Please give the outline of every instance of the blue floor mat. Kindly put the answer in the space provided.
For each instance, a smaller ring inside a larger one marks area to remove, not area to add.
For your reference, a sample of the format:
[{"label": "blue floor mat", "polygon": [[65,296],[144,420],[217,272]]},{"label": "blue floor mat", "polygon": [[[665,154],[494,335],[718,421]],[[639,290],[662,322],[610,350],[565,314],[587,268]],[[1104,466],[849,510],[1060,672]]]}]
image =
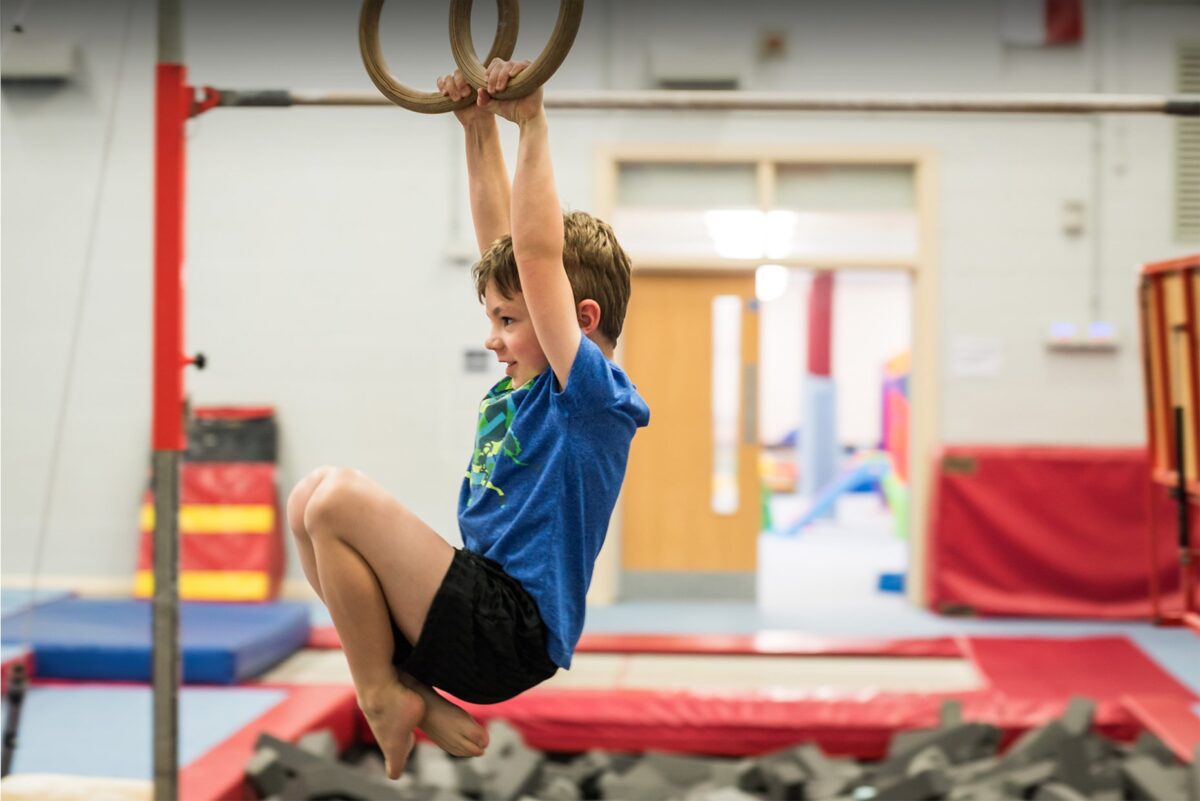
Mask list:
[{"label": "blue floor mat", "polygon": [[[27,645],[33,649],[37,677],[83,680],[151,681],[151,606],[150,601],[68,598],[5,616],[2,637],[3,645]],[[182,602],[180,617],[183,682],[191,683],[233,684],[256,676],[303,647],[309,635],[309,610],[307,604],[283,602],[260,604]]]},{"label": "blue floor mat", "polygon": [[[19,736],[13,762],[13,773],[45,773],[142,779],[152,779],[152,691],[144,687],[63,687],[33,687],[27,694],[21,712]],[[243,688],[184,688],[179,695],[179,764],[182,768],[225,740],[286,698],[286,691]]]}]

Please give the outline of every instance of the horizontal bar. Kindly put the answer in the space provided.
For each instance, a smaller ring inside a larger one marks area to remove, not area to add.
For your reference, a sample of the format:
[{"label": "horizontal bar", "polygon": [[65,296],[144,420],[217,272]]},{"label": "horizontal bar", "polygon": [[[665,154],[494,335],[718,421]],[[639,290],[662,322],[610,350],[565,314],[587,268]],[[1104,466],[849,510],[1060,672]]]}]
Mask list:
[{"label": "horizontal bar", "polygon": [[[550,93],[545,98],[546,108],[588,110],[733,111],[886,112],[1065,114],[1125,113],[1200,116],[1200,95],[1080,94],[906,94],[880,95],[856,94],[818,94],[701,90],[646,90]],[[390,106],[391,102],[378,93],[219,90],[221,106]]]}]

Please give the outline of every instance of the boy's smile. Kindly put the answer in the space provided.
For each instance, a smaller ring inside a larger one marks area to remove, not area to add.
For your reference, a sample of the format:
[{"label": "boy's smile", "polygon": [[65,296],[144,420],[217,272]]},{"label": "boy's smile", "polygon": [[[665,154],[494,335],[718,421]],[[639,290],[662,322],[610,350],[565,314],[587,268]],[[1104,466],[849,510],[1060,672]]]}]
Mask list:
[{"label": "boy's smile", "polygon": [[511,298],[505,298],[490,282],[485,290],[484,299],[485,308],[491,324],[490,334],[485,341],[485,347],[495,353],[499,361],[506,364],[506,375],[510,377],[514,388],[522,386],[548,367],[549,363],[539,343],[522,293],[517,293]]}]

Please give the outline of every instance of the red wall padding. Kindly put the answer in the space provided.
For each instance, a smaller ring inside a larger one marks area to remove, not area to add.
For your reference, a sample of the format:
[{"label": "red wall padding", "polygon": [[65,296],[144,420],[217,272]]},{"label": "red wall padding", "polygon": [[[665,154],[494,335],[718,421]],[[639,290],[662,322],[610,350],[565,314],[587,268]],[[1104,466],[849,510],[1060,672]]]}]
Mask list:
[{"label": "red wall padding", "polygon": [[[1143,448],[1088,448],[953,446],[945,449],[935,470],[928,548],[928,597],[931,608],[947,612],[959,606],[983,615],[1107,618],[1148,618],[1151,614],[1149,583],[1151,564],[1149,526],[1149,461]],[[1164,489],[1155,489],[1159,519],[1157,571],[1170,609],[1180,606],[1176,508]],[[1193,537],[1200,536],[1200,509],[1193,507]]]}]

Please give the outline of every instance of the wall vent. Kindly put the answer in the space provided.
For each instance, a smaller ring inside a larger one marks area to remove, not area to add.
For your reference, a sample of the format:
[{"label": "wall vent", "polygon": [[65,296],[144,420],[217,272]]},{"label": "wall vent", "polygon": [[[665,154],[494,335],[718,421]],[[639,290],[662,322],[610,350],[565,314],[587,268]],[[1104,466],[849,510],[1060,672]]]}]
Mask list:
[{"label": "wall vent", "polygon": [[[1187,119],[1176,121],[1176,142],[1175,231],[1176,239],[1182,241],[1200,241],[1200,119]],[[1177,89],[1182,94],[1200,94],[1200,41],[1179,44],[1176,57]]]}]

